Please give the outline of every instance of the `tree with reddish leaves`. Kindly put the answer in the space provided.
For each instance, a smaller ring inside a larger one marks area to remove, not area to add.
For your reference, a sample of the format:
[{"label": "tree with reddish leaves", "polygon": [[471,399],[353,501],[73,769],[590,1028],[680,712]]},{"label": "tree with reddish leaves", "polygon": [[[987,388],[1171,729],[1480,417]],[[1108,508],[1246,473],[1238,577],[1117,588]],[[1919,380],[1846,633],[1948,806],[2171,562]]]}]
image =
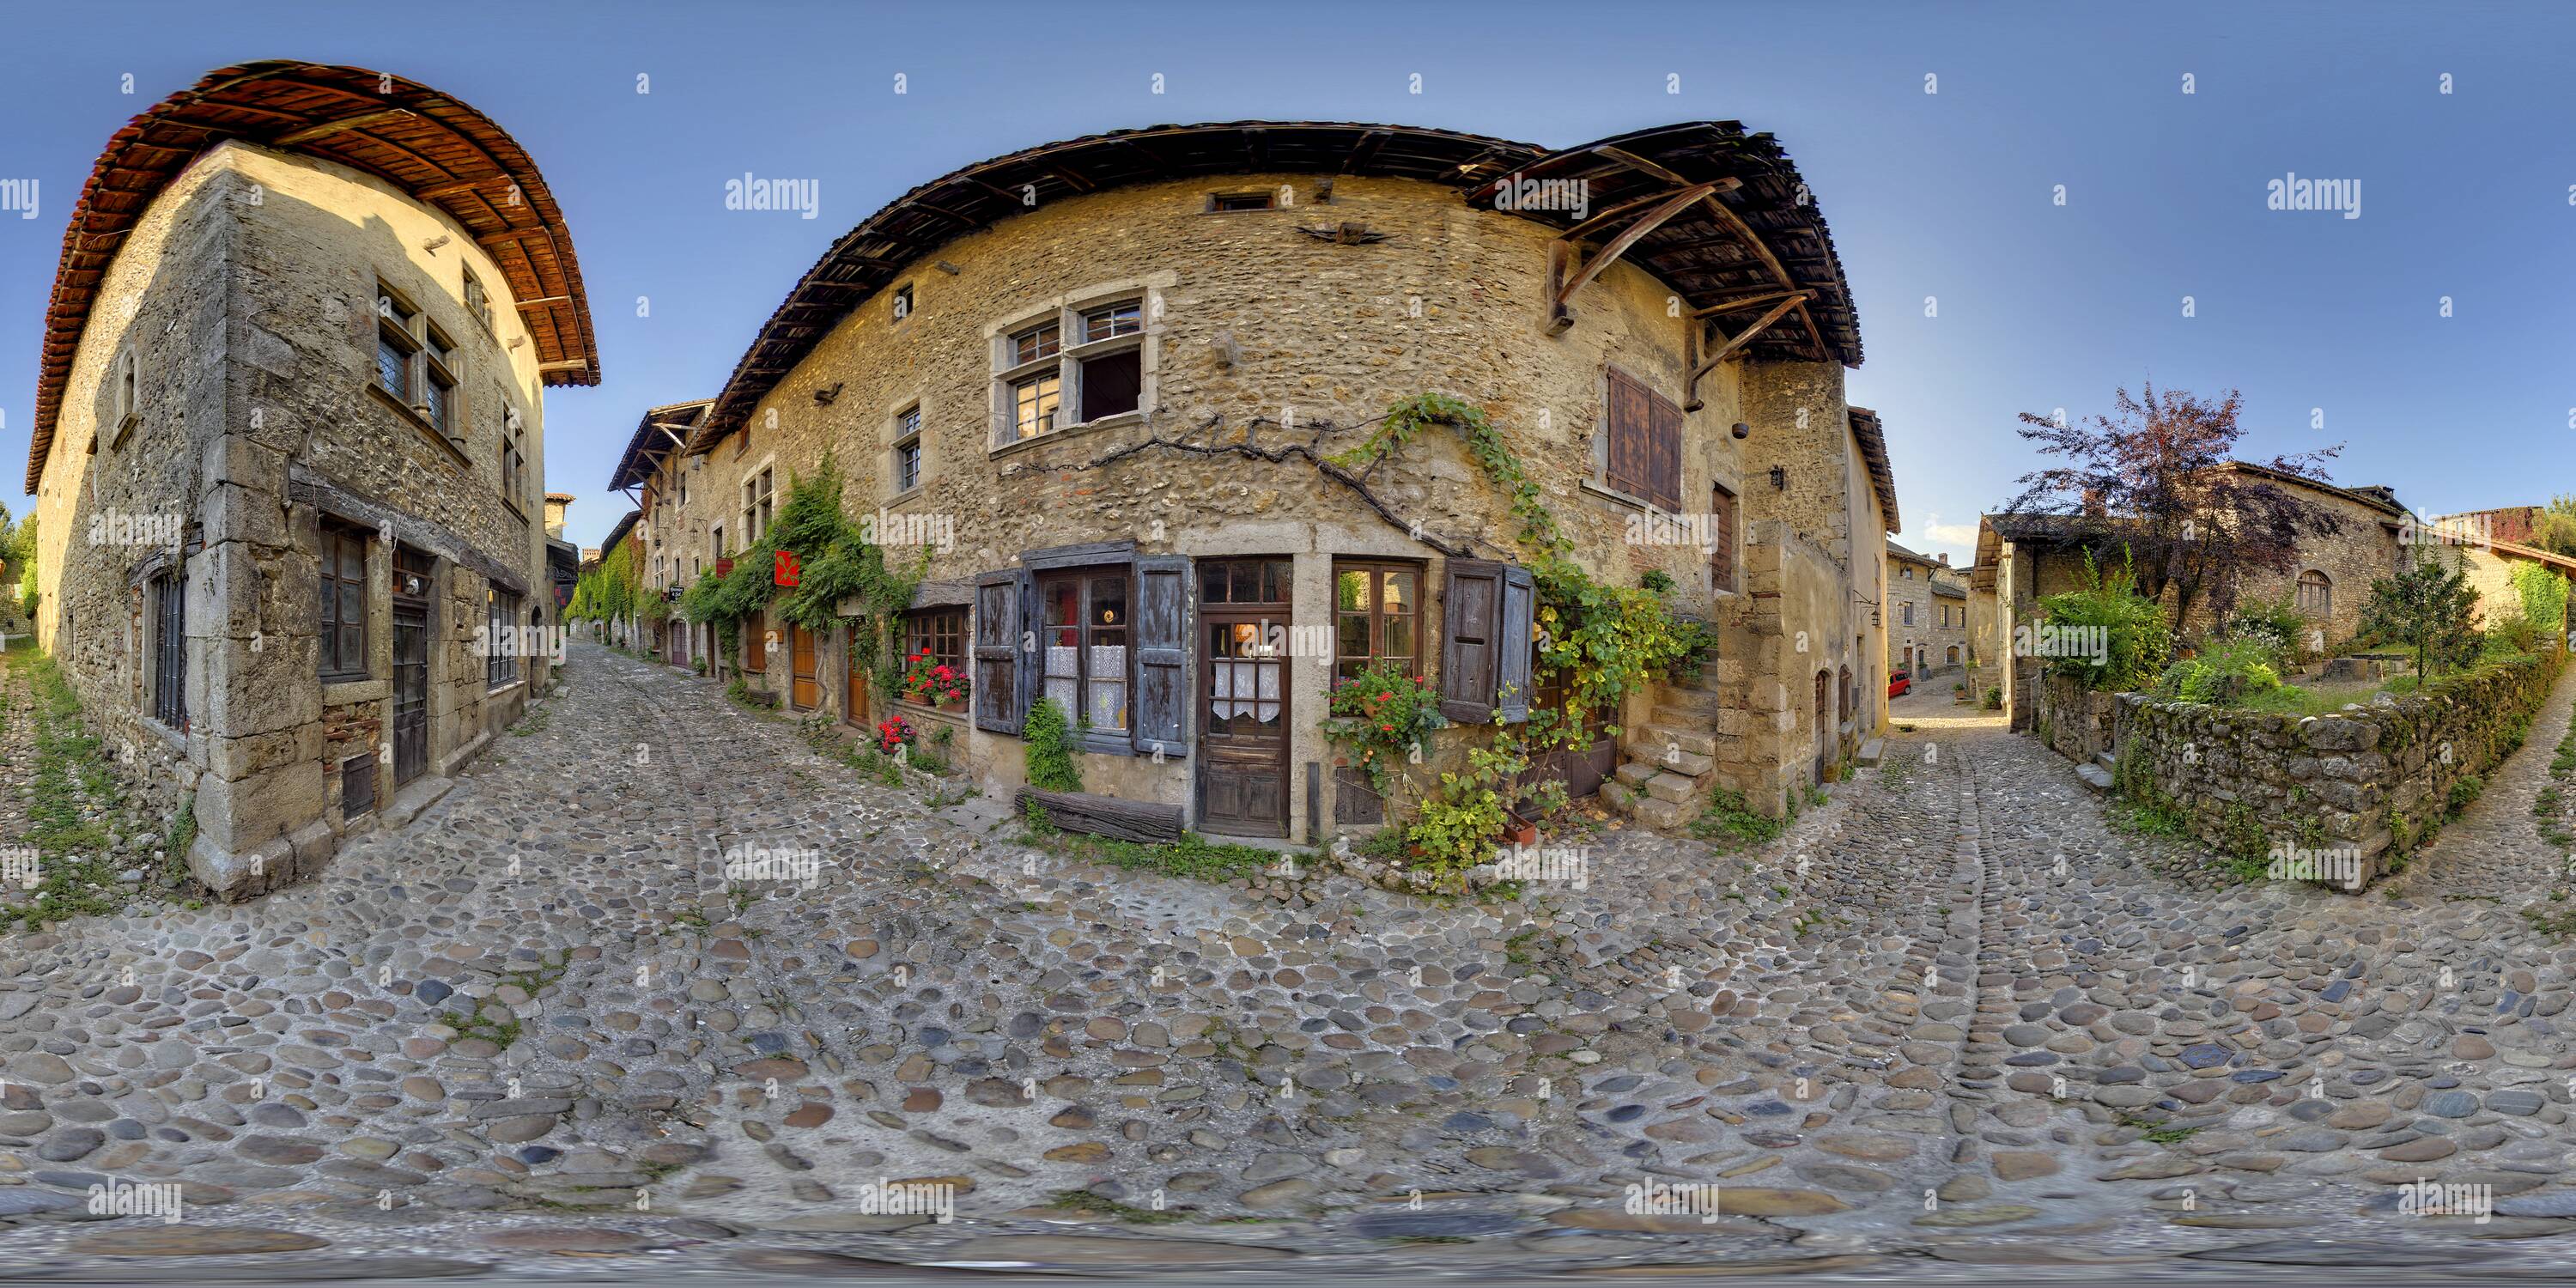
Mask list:
[{"label": "tree with reddish leaves", "polygon": [[2240,462],[2234,455],[2241,397],[2234,389],[2217,401],[2147,384],[2136,398],[2123,388],[2115,392],[2114,412],[2069,424],[2061,418],[2022,412],[2019,434],[2057,462],[2019,477],[2021,492],[2006,508],[2017,514],[2051,516],[2063,538],[2114,561],[2125,546],[2135,566],[2140,594],[2169,602],[2178,625],[2200,606],[2215,620],[2226,620],[2249,578],[2293,570],[2301,538],[2333,535],[2342,528],[2338,516],[2299,497],[2278,475],[2328,483],[2323,466],[2340,452],[2340,445],[2259,462]]}]

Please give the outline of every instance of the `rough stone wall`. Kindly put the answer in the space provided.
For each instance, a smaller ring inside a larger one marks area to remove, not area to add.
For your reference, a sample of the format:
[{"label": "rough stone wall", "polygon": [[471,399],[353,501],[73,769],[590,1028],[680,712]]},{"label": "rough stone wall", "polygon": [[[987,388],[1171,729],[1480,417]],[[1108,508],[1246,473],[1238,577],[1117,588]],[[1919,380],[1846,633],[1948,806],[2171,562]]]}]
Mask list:
[{"label": "rough stone wall", "polygon": [[[1699,382],[1703,409],[1685,417],[1682,490],[1685,515],[1705,511],[1713,483],[1742,499],[1744,584],[1720,592],[1698,545],[1633,541],[1641,508],[1592,487],[1606,365],[1615,364],[1680,403],[1685,338],[1668,289],[1635,266],[1618,264],[1574,298],[1575,325],[1558,337],[1543,330],[1547,230],[1507,215],[1465,207],[1450,189],[1395,179],[1339,178],[1331,205],[1309,209],[1314,177],[1270,175],[1130,187],[1054,203],[935,251],[956,273],[918,266],[910,315],[896,321],[889,294],[861,305],[752,411],[747,428],[714,445],[691,491],[737,509],[741,480],[770,464],[780,498],[830,450],[848,482],[847,508],[952,522],[954,547],[933,556],[930,579],[962,587],[1027,550],[1090,541],[1134,541],[1141,552],[1291,556],[1297,625],[1326,626],[1334,555],[1421,558],[1426,574],[1424,664],[1435,665],[1442,558],[1410,537],[1409,524],[1501,560],[1522,557],[1504,500],[1448,431],[1433,431],[1371,473],[1370,486],[1407,525],[1391,526],[1305,463],[1151,447],[1109,465],[1094,461],[1152,437],[1334,452],[1356,445],[1390,402],[1421,391],[1447,392],[1483,406],[1503,429],[1597,577],[1630,586],[1651,569],[1675,578],[1677,606],[1721,625],[1721,670],[1738,676],[1751,696],[1740,763],[1771,761],[1812,731],[1783,726],[1777,604],[1762,604],[1761,569],[1780,562],[1757,546],[1778,526],[1822,530],[1848,551],[1847,432],[1838,366],[1802,364],[1795,380],[1771,380],[1758,407],[1741,390],[1777,363],[1728,364]],[[993,337],[1056,305],[1118,295],[1149,296],[1144,412],[994,450]],[[1318,731],[1330,666],[1299,657],[1290,688],[1291,833],[1303,835],[1307,763],[1333,760]],[[1177,802],[1190,799],[1191,765],[1087,754],[1081,767],[1093,789]],[[924,415],[924,485],[898,498],[890,481],[895,415],[917,402]],[[1299,194],[1296,206],[1267,212],[1204,214],[1208,191],[1285,184]],[[968,758],[991,787],[1018,778],[1018,740],[977,733]],[[1378,244],[1346,247],[1299,235],[1294,226],[1347,220],[1390,235]],[[1765,471],[1782,458],[1801,504],[1775,501]],[[1825,640],[1852,636],[1842,618],[1802,625]],[[838,668],[825,667],[829,705],[839,709]],[[784,655],[771,659],[770,687],[785,688]],[[1754,427],[1742,443],[1726,432],[1739,419]]]},{"label": "rough stone wall", "polygon": [[2078,764],[2091,763],[2097,755],[2114,747],[2119,695],[2089,690],[2071,676],[2043,673],[2038,684],[2037,733],[2052,750]]},{"label": "rough stone wall", "polygon": [[[520,710],[527,683],[488,694],[476,634],[484,627],[485,568],[507,573],[532,604],[545,604],[543,529],[502,502],[499,484],[502,406],[521,408],[531,494],[543,491],[541,407],[533,346],[512,349],[463,310],[461,265],[484,283],[503,335],[518,329],[503,276],[463,229],[379,182],[328,164],[229,142],[209,152],[158,198],[117,261],[82,344],[44,486],[48,638],[105,734],[123,746],[185,758],[166,772],[196,790],[196,873],[226,896],[255,893],[315,871],[337,846],[341,759],[377,749],[391,687],[390,551],[371,542],[368,680],[324,685],[318,677],[318,540],[322,504],[360,509],[443,559],[431,638],[430,769],[445,774]],[[74,536],[94,505],[181,513],[203,546],[187,559],[190,731],[183,743],[147,719],[145,623],[138,586],[120,621],[107,605],[131,570],[54,544]],[[461,452],[373,393],[374,301],[378,277],[415,300],[456,344]],[[109,395],[106,373],[129,336],[145,354],[146,413],[124,448],[80,455]],[[379,802],[390,797],[390,770],[380,767]],[[522,674],[542,678],[542,658]]]},{"label": "rough stone wall", "polygon": [[[2321,572],[2331,581],[2330,613],[2315,625],[2321,635],[2298,642],[2310,651],[2328,650],[2356,634],[2372,581],[2391,577],[2400,565],[2401,551],[2396,535],[2383,525],[2388,516],[2383,512],[2337,496],[2297,488],[2302,500],[2337,517],[2341,530],[2330,536],[2307,536],[2300,540],[2295,568],[2248,578],[2239,600],[2277,600],[2294,594],[2299,575],[2310,570]],[[2196,605],[2186,625],[2192,630],[2206,630],[2210,620],[2205,607]]]},{"label": "rough stone wall", "polygon": [[2416,848],[2482,788],[2484,778],[2518,747],[2564,664],[2564,653],[2553,650],[2538,658],[2519,657],[2437,680],[2422,693],[2378,701],[2319,718],[2277,715],[2153,699],[2141,693],[2117,695],[2118,788],[2126,795],[2150,795],[2182,813],[2195,833],[2227,853],[2261,859],[2278,846],[2347,848],[2358,856],[2362,885],[2387,870],[2391,857]]}]

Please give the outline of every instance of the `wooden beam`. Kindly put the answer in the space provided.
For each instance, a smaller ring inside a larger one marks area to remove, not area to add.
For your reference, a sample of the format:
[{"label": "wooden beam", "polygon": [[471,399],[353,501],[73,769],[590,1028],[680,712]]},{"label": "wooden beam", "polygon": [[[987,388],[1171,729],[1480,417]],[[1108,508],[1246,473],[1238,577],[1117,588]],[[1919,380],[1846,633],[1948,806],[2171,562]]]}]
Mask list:
[{"label": "wooden beam", "polygon": [[1355,174],[1368,163],[1391,136],[1391,132],[1383,129],[1375,129],[1365,132],[1356,143],[1340,168],[1340,173]]},{"label": "wooden beam", "polygon": [[[1670,198],[1673,194],[1668,191],[1658,191],[1607,208],[1562,232],[1560,236],[1569,240],[1585,240],[1630,214]],[[1694,196],[1704,192],[1725,191],[1737,186],[1739,181],[1728,179],[1705,185],[1693,185],[1691,190]]]},{"label": "wooden beam", "polygon": [[516,307],[522,309],[549,306],[558,303],[570,302],[572,297],[568,295],[554,295],[516,302]]},{"label": "wooden beam", "polygon": [[1725,313],[1737,311],[1757,305],[1770,303],[1793,296],[1808,296],[1810,292],[1791,290],[1779,291],[1767,291],[1721,301],[1693,310],[1691,315],[1695,318],[1706,318]]},{"label": "wooden beam", "polygon": [[1786,300],[1776,304],[1754,323],[1728,340],[1692,370],[1690,379],[1693,383],[1760,335],[1779,319],[1797,307],[1805,298],[1803,292],[1796,299]]},{"label": "wooden beam", "polygon": [[269,141],[272,146],[291,147],[335,134],[391,120],[415,117],[415,113],[407,108],[389,108],[321,122],[277,136]]},{"label": "wooden beam", "polygon": [[540,363],[539,368],[541,373],[557,371],[586,371],[589,365],[585,359],[568,359],[556,361]]},{"label": "wooden beam", "polygon": [[538,228],[506,230],[502,232],[480,235],[475,238],[478,245],[495,246],[523,240],[534,237],[546,237],[551,239],[551,229],[542,226]]},{"label": "wooden beam", "polygon": [[503,173],[472,179],[458,179],[421,188],[413,191],[412,196],[422,199],[434,199],[472,191],[486,184],[513,182],[510,175]]},{"label": "wooden beam", "polygon": [[[1595,278],[1637,242],[1682,209],[1709,196],[1711,185],[1691,185],[1672,195],[1639,217],[1624,231],[1613,239],[1551,294],[1550,333],[1560,333],[1572,325],[1572,318],[1567,302],[1573,293]],[[1559,262],[1552,250],[1550,275],[1552,280],[1559,276]],[[1552,241],[1551,246],[1565,246],[1569,241],[1562,237]]]}]

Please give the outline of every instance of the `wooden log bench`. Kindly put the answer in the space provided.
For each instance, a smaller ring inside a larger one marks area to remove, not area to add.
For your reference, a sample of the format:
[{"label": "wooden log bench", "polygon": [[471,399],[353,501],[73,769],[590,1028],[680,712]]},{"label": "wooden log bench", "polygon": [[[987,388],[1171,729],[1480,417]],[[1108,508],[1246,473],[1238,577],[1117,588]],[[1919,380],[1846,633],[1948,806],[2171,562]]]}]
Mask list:
[{"label": "wooden log bench", "polygon": [[1181,806],[1127,800],[1091,794],[1049,791],[1023,787],[1017,793],[1015,804],[1024,815],[1032,802],[1043,809],[1051,825],[1063,830],[1135,842],[1154,843],[1177,841],[1183,833],[1184,816]]}]

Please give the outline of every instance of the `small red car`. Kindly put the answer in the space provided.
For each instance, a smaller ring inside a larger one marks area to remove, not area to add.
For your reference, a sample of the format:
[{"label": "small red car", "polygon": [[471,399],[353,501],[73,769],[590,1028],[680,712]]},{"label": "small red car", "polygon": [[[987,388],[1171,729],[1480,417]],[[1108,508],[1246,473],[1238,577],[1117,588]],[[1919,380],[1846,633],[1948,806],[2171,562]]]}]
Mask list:
[{"label": "small red car", "polygon": [[1910,692],[1910,673],[1905,670],[1898,670],[1891,673],[1887,694],[1891,698]]}]

